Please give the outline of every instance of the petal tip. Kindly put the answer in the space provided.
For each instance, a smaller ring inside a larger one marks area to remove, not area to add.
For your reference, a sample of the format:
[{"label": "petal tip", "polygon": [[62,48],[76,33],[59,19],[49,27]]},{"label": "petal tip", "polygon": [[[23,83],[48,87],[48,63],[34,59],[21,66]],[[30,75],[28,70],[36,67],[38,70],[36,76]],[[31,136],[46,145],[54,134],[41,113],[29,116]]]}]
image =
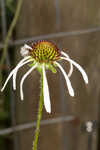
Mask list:
[{"label": "petal tip", "polygon": [[23,99],[25,98],[21,98],[21,101],[25,100]]},{"label": "petal tip", "polygon": [[14,92],[16,89],[16,87],[13,87]]},{"label": "petal tip", "polygon": [[3,92],[4,89],[1,89],[0,91]]},{"label": "petal tip", "polygon": [[74,91],[69,94],[73,97],[75,96]]},{"label": "petal tip", "polygon": [[48,109],[47,112],[48,113],[50,114],[51,113],[51,109]]},{"label": "petal tip", "polygon": [[88,84],[89,80],[88,82],[88,78],[87,77],[86,84]]},{"label": "petal tip", "polygon": [[88,82],[88,77],[87,74],[85,78],[84,76],[84,80],[87,85],[89,81]]},{"label": "petal tip", "polygon": [[73,98],[75,94],[74,92],[74,89],[72,87],[69,91],[69,93]]}]

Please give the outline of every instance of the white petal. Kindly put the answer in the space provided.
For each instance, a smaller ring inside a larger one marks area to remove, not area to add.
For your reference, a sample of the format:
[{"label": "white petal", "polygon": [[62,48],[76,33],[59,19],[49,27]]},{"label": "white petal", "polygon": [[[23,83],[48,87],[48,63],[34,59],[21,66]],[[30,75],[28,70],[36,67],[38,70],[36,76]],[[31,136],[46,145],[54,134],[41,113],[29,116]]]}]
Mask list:
[{"label": "white petal", "polygon": [[66,60],[70,62],[75,66],[76,66],[76,67],[81,73],[86,84],[88,84],[88,77],[86,73],[82,67],[74,61],[72,59],[68,58],[61,57],[61,59]]},{"label": "white petal", "polygon": [[20,52],[21,56],[25,57],[26,56],[29,54],[29,51],[26,49],[21,48],[21,51]]},{"label": "white petal", "polygon": [[[2,86],[1,92],[4,90],[9,80],[13,74],[16,68],[16,66],[10,73],[5,82],[3,88]],[[29,58],[31,57],[29,56],[24,58],[17,64],[23,63],[22,62]]]},{"label": "white petal", "polygon": [[[73,66],[71,62],[70,65],[70,69],[68,75],[69,78],[72,74],[73,72]],[[61,50],[61,54],[66,57],[69,58],[70,58],[69,55],[62,51]]]},{"label": "white petal", "polygon": [[19,69],[19,68],[28,63],[34,60],[30,59],[26,61],[17,65],[14,71],[13,76],[13,89],[16,90],[16,79],[17,73]]},{"label": "white petal", "polygon": [[34,66],[29,69],[30,70],[26,72],[28,73],[25,73],[21,80],[20,85],[20,92],[21,100],[25,99],[24,98],[23,91],[23,85],[24,81],[29,74],[37,67],[37,64],[34,65]]},{"label": "white petal", "polygon": [[25,44],[22,48],[21,46],[21,51],[20,52],[23,57],[27,56],[29,52],[29,48],[31,51],[32,49],[29,45]]},{"label": "white petal", "polygon": [[5,82],[1,90],[1,92],[4,90],[9,80],[13,74],[14,72],[14,68],[10,73]]},{"label": "white petal", "polygon": [[31,58],[31,56],[27,56],[23,58],[18,64],[23,62],[30,58]]},{"label": "white petal", "polygon": [[59,63],[55,62],[58,67],[59,67],[62,72],[64,76],[68,87],[69,93],[71,96],[74,96],[74,91],[71,85],[71,83],[68,77],[68,76],[62,67]]},{"label": "white petal", "polygon": [[46,75],[44,64],[42,65],[43,73],[43,88],[44,102],[45,108],[48,113],[51,113],[51,107],[50,98],[48,85]]},{"label": "white petal", "polygon": [[24,47],[24,48],[29,49],[31,49],[32,51],[32,49],[29,45],[25,44]]}]

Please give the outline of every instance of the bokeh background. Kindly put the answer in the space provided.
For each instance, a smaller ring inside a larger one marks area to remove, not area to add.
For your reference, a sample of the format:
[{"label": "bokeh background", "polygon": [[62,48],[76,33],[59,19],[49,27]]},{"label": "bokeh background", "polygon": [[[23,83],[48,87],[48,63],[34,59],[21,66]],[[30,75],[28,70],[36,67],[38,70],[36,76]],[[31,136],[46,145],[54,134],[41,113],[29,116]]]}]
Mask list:
[{"label": "bokeh background", "polygon": [[[0,88],[1,88],[9,72],[14,68],[21,58],[20,53],[20,47],[25,43],[42,39],[46,39],[55,42],[58,47],[70,55],[71,58],[80,64],[84,68],[88,75],[89,79],[89,84],[85,85],[81,75],[75,67],[73,74],[70,79],[73,87],[75,91],[75,97],[70,97],[63,76],[57,68],[57,74],[52,74],[52,71],[47,71],[47,75],[50,92],[52,108],[52,113],[48,115],[43,107],[43,115],[42,117],[40,133],[38,145],[38,149],[45,150],[100,150],[99,120],[100,122],[100,81],[100,1],[96,0],[78,0],[74,1],[72,0],[33,0],[23,0],[23,4],[21,9],[20,14],[11,38],[9,42],[9,46],[8,50],[6,54],[6,60],[4,65],[0,66],[0,71],[2,71],[3,79],[1,84],[0,82]],[[34,137],[35,126],[35,122],[37,118],[37,115],[40,91],[40,74],[36,71],[32,72],[30,76],[25,80],[24,86],[24,90],[25,98],[23,102],[20,101],[19,90],[20,79],[24,73],[28,70],[28,66],[24,66],[24,67],[20,69],[17,79],[17,89],[15,93],[12,89],[12,79],[8,84],[5,91],[2,93],[0,93],[0,150],[31,150]],[[0,55],[1,57],[4,45],[4,40],[15,13],[18,0],[0,0]],[[91,120],[92,126],[92,132],[87,132],[86,127],[86,123]],[[62,64],[67,73],[69,69],[69,64],[67,62]]]}]

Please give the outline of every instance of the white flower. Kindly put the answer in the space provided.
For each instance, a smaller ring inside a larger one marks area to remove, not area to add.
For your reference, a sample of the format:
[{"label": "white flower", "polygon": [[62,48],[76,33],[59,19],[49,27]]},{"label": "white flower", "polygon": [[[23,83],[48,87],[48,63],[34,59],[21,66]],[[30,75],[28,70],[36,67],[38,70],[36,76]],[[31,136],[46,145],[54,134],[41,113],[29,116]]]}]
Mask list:
[{"label": "white flower", "polygon": [[[70,96],[74,96],[74,91],[71,84],[70,79],[69,79],[73,72],[73,66],[75,66],[80,72],[81,73],[84,80],[87,85],[88,83],[88,78],[86,73],[82,67],[74,61],[64,52],[59,50],[56,46],[56,45],[49,41],[43,40],[42,40],[34,43],[30,46],[26,44],[22,47],[20,52],[23,57],[24,57],[18,64],[11,72],[5,82],[3,88],[2,86],[1,92],[4,90],[10,78],[13,76],[13,89],[16,90],[16,78],[18,70],[24,65],[29,63],[30,67],[29,71],[26,72],[22,78],[20,84],[20,96],[22,101],[24,98],[23,89],[23,85],[24,81],[29,74],[35,69],[37,68],[38,70],[41,69],[43,74],[43,88],[44,104],[45,108],[48,113],[51,113],[51,107],[49,89],[46,74],[46,69],[49,69],[53,71],[55,70],[55,67],[58,67],[61,71],[64,76],[68,89]],[[64,70],[62,66],[60,65],[59,60],[63,60],[68,61],[70,65],[70,69],[68,75],[67,74]]]}]

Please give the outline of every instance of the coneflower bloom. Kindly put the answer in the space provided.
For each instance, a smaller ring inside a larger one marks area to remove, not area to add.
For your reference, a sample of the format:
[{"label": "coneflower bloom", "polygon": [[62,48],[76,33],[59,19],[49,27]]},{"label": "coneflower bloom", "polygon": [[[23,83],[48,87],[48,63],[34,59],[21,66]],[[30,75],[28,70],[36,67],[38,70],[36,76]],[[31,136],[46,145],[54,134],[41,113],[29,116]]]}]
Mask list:
[{"label": "coneflower bloom", "polygon": [[[74,91],[71,84],[70,79],[69,79],[72,74],[73,70],[73,66],[75,66],[80,72],[81,73],[86,84],[88,84],[88,78],[86,73],[82,67],[74,61],[64,52],[59,50],[55,44],[50,41],[45,40],[42,40],[35,42],[30,45],[25,44],[21,49],[21,51],[20,52],[23,58],[11,72],[6,80],[2,89],[0,90],[2,91],[4,90],[10,78],[13,76],[13,89],[16,90],[16,79],[17,73],[20,67],[21,68],[23,65],[28,64],[29,64],[29,69],[23,76],[20,82],[20,96],[22,101],[24,98],[23,89],[23,85],[24,81],[29,74],[35,69],[37,68],[40,72],[41,70],[43,74],[43,87],[44,105],[46,110],[49,114],[51,111],[51,107],[50,100],[49,89],[46,74],[46,69],[49,69],[53,71],[54,72],[56,72],[56,69],[54,68],[58,67],[61,71],[65,79],[68,89],[70,96],[74,96]],[[60,60],[64,60],[69,62],[70,65],[70,69],[68,75],[60,64]]]}]

